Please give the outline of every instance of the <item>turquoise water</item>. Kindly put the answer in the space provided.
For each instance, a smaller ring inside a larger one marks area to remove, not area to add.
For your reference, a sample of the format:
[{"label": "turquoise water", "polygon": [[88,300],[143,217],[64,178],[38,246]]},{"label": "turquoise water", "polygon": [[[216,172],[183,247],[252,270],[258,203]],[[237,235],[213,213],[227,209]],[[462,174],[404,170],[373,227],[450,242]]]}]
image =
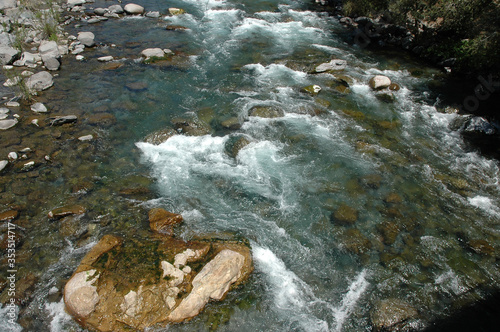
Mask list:
[{"label": "turquoise water", "polygon": [[[433,105],[437,101],[427,86],[440,76],[438,71],[403,57],[384,57],[345,43],[341,37],[345,32],[338,22],[324,13],[308,11],[304,2],[295,1],[136,1],[150,10],[165,12],[168,7],[184,8],[188,14],[163,19],[127,18],[81,27],[69,32],[92,30],[102,47],[84,53],[85,63],[69,59],[63,65],[73,68],[72,73],[62,70],[47,98],[63,94],[65,99],[51,101],[55,106],[77,112],[85,119],[100,112],[116,116],[116,124],[106,127],[83,119],[83,124],[103,138],[92,159],[91,179],[98,179],[99,188],[86,199],[97,204],[85,223],[101,225],[86,241],[77,242],[54,235],[54,256],[40,266],[41,281],[25,314],[44,330],[62,331],[79,329],[67,314],[58,298],[49,300],[49,292],[73,272],[81,258],[100,236],[112,232],[140,238],[146,223],[131,217],[136,209],[160,206],[183,215],[185,222],[178,235],[188,240],[200,234],[233,232],[251,240],[256,272],[246,285],[232,292],[224,302],[209,305],[203,314],[188,323],[172,326],[168,330],[190,331],[217,328],[222,331],[371,331],[370,313],[379,299],[402,298],[421,313],[408,324],[420,330],[432,321],[482,297],[500,286],[497,252],[484,255],[471,250],[471,241],[484,240],[495,248],[499,245],[500,204],[498,163],[466,150],[460,136],[447,127],[458,115],[442,113]],[[178,135],[157,146],[143,141],[148,134],[171,126],[171,121],[177,117],[207,121],[212,134],[197,137]],[[132,202],[118,198],[113,192],[113,184],[137,175],[150,177],[155,197],[145,202]],[[348,67],[342,74],[352,78],[347,95],[335,89],[339,86],[331,74],[310,75],[311,68],[332,58],[347,59]],[[401,86],[392,104],[380,101],[368,86],[368,79],[377,74],[386,75]],[[146,47],[171,48],[179,62],[147,65],[134,61]],[[337,222],[330,216],[344,204],[356,210],[357,219],[351,226]],[[283,116],[270,119],[249,116],[249,111],[255,106],[271,106],[283,111]],[[123,67],[105,71],[95,58],[109,54],[122,59]],[[301,88],[315,83],[323,88],[316,98],[301,92]],[[250,142],[234,156],[227,152],[241,136]],[[236,116],[242,125],[237,131],[224,128],[221,122]],[[136,81],[147,85],[138,92],[125,86]],[[166,24],[188,27],[186,31],[165,31]],[[46,255],[41,241],[34,235],[32,245]],[[94,7],[107,6],[107,2],[95,2]],[[52,225],[39,231],[50,234]],[[416,68],[424,74],[412,76]]]}]

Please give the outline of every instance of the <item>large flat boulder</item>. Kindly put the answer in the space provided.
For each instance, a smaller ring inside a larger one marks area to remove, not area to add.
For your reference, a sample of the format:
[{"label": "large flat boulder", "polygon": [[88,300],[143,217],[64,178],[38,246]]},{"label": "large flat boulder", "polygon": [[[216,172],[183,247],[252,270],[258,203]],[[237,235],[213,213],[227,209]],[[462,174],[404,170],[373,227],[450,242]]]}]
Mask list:
[{"label": "large flat boulder", "polygon": [[[125,241],[112,235],[105,235],[88,253],[65,286],[64,299],[68,312],[85,328],[98,331],[117,331],[144,330],[190,319],[200,313],[209,300],[222,300],[230,289],[244,281],[253,270],[250,249],[247,244],[236,240],[206,239],[186,242],[175,238],[156,234],[149,237],[144,237],[139,241]],[[162,217],[163,213],[157,215]]]},{"label": "large flat boulder", "polygon": [[6,65],[12,63],[20,53],[19,50],[9,46],[0,46],[0,65]]}]

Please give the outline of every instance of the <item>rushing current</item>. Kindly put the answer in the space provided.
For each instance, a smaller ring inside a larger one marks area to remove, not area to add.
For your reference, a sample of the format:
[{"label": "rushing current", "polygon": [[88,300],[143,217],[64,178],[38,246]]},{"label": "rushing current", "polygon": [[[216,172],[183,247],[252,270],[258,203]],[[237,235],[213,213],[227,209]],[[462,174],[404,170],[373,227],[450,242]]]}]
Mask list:
[{"label": "rushing current", "polygon": [[[168,2],[147,0],[135,2],[166,14],[168,6],[186,9],[187,14],[159,19],[125,18],[84,26],[104,45],[116,44],[96,51],[123,57],[126,65],[113,73],[87,70],[84,64],[75,63],[74,74],[61,73],[60,84],[66,84],[75,96],[65,102],[78,104],[78,94],[95,94],[100,99],[91,103],[93,108],[108,104],[128,134],[117,135],[109,128],[108,139],[114,144],[108,155],[108,176],[117,177],[125,171],[117,166],[122,159],[138,160],[136,165],[152,177],[157,198],[146,203],[149,207],[160,206],[183,215],[185,222],[179,235],[186,239],[197,235],[230,232],[250,239],[256,271],[247,284],[233,291],[222,303],[210,304],[201,315],[188,323],[170,326],[167,331],[370,331],[373,312],[380,300],[401,299],[419,312],[411,320],[411,326],[418,330],[500,287],[500,275],[494,254],[480,252],[473,246],[481,239],[493,247],[499,247],[500,195],[498,164],[466,149],[460,135],[448,128],[460,116],[443,112],[429,87],[440,72],[400,55],[379,55],[346,42],[344,28],[328,14],[309,10],[305,2],[290,0],[249,1],[177,0]],[[34,318],[46,315],[41,327],[55,332],[80,329],[64,311],[63,301],[47,301],[44,296],[52,287],[49,281],[31,306]],[[148,134],[171,126],[171,120],[178,118],[192,119],[210,124],[211,134],[200,136],[177,135],[158,145],[144,142]],[[94,242],[82,247],[67,242],[44,272],[45,279],[61,270],[72,271]],[[181,65],[164,67],[140,64],[132,60],[146,47],[169,48],[186,59]],[[309,74],[312,68],[331,59],[347,60],[347,67],[341,74],[350,77],[349,89],[339,89],[333,74]],[[380,73],[400,85],[393,102],[381,101],[367,85],[370,78]],[[277,118],[249,116],[254,107],[269,107],[282,111]],[[353,223],[340,223],[332,216],[342,206],[358,216]],[[129,81],[147,83],[147,91],[129,91],[122,86]],[[300,90],[313,83],[323,88],[316,97]],[[227,130],[221,123],[236,117],[242,127]],[[235,155],[230,150],[242,136],[249,142]],[[183,26],[186,30],[165,30],[166,25]],[[127,102],[135,102],[134,110],[126,109]],[[93,7],[110,5],[98,0]]]}]

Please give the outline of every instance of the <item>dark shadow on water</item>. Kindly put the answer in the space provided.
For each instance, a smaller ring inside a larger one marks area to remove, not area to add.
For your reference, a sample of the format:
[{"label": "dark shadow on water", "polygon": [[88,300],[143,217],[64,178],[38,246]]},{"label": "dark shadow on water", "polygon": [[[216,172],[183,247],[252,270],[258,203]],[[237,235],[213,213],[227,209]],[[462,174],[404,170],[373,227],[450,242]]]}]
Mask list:
[{"label": "dark shadow on water", "polygon": [[426,332],[441,332],[454,331],[452,332],[463,331],[483,332],[498,331],[500,324],[500,291],[499,289],[485,299],[465,307],[447,318],[438,320],[433,322],[430,327],[424,330]]}]

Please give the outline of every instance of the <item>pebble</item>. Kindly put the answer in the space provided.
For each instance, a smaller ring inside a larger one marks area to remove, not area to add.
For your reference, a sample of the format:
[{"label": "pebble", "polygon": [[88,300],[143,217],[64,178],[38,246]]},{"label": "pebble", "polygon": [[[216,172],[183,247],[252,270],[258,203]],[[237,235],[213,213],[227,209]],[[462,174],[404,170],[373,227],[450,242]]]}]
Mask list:
[{"label": "pebble", "polygon": [[93,139],[93,135],[84,135],[86,136],[82,136],[78,138],[78,140],[83,141],[89,141]]},{"label": "pebble", "polygon": [[97,60],[101,62],[105,62],[112,61],[114,59],[113,56],[101,56],[103,57],[99,57]]},{"label": "pebble", "polygon": [[32,124],[38,127],[39,125],[38,124],[39,120],[38,119],[34,119],[31,121],[31,125]]},{"label": "pebble", "polygon": [[13,160],[17,160],[18,158],[18,156],[16,152],[10,152],[8,155],[8,159]]},{"label": "pebble", "polygon": [[19,107],[20,105],[20,103],[18,102],[12,101],[8,101],[10,102],[5,103],[5,106],[10,107]]},{"label": "pebble", "polygon": [[82,55],[76,55],[76,60],[81,61],[82,61],[86,58]]}]

